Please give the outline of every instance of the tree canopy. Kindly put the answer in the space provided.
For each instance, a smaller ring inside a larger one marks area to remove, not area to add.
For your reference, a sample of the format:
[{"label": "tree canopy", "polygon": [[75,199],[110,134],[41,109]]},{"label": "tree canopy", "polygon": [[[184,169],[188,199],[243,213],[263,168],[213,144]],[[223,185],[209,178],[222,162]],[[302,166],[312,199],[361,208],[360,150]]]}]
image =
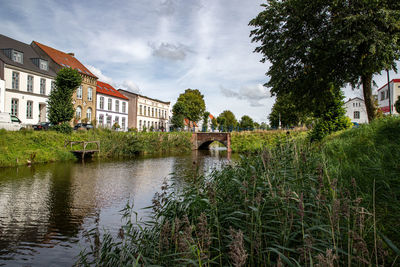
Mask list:
[{"label": "tree canopy", "polygon": [[185,108],[183,103],[181,102],[176,102],[173,107],[172,109],[173,115],[171,119],[171,122],[174,128],[177,129],[182,129],[184,126],[184,117],[185,119],[184,113]]},{"label": "tree canopy", "polygon": [[70,68],[62,68],[57,74],[55,84],[55,88],[51,92],[48,101],[48,114],[49,120],[52,124],[57,125],[61,123],[67,123],[73,119],[75,110],[72,102],[72,98],[73,94],[76,89],[82,82],[82,78],[78,71]]},{"label": "tree canopy", "polygon": [[262,5],[265,9],[249,23],[256,28],[251,31],[252,41],[261,43],[255,50],[263,55],[262,62],[269,61],[273,64],[267,72],[271,80],[265,85],[272,88],[271,92],[277,95],[294,92],[296,96],[296,106],[306,110],[316,111],[322,114],[331,103],[326,102],[324,96],[330,93],[332,86],[341,88],[347,83],[356,84],[360,82],[363,86],[363,92],[369,120],[373,119],[375,115],[371,86],[373,75],[385,69],[391,69],[400,56],[400,6],[399,1],[391,0],[351,0],[333,1],[311,0],[291,0],[286,1],[272,0]]},{"label": "tree canopy", "polygon": [[204,112],[205,112],[205,107],[204,96],[202,95],[198,89],[186,89],[184,93],[180,94],[180,95],[177,100],[177,104],[178,102],[182,103],[182,115],[190,121],[194,122],[198,122],[202,117]]},{"label": "tree canopy", "polygon": [[229,110],[225,110],[218,116],[217,121],[219,125],[221,131],[232,131],[237,125],[237,121],[235,115]]},{"label": "tree canopy", "polygon": [[239,126],[241,130],[253,130],[254,126],[254,122],[252,118],[251,117],[247,115],[243,115],[241,118],[240,123],[239,121]]},{"label": "tree canopy", "polygon": [[280,94],[277,98],[268,117],[271,127],[275,128],[279,128],[279,126],[285,127],[297,126],[300,122],[304,121],[307,116],[306,113],[302,112],[295,104],[295,100],[292,99],[290,94]]}]

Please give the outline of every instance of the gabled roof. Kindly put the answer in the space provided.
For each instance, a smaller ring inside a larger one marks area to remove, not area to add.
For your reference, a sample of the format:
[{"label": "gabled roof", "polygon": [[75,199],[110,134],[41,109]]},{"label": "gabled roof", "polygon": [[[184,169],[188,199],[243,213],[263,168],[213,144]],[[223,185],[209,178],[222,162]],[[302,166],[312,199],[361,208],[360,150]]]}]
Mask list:
[{"label": "gabled roof", "polygon": [[152,101],[158,102],[169,105],[171,103],[169,102],[163,101],[156,99],[152,98],[142,95],[133,92],[125,89],[118,89],[118,91],[120,91],[128,95],[141,96],[139,97],[145,98]]},{"label": "gabled roof", "polygon": [[97,77],[92,73],[77,59],[72,55],[58,50],[48,46],[42,44],[35,41],[32,41],[41,49],[55,62],[59,65],[63,67],[71,68],[77,70],[82,74],[87,75],[93,77],[97,79]]},{"label": "gabled roof", "polygon": [[[34,62],[33,59],[40,59],[45,60],[38,55],[30,45],[0,34],[0,59],[7,64],[29,70],[35,72],[54,77],[57,76],[55,72],[48,67],[48,71],[40,69]],[[12,49],[23,53],[23,63],[14,62],[11,58],[5,55],[4,50],[9,50],[7,49]]]},{"label": "gabled roof", "polygon": [[[192,121],[190,121],[190,127],[198,127],[197,123]],[[186,117],[184,120],[184,125],[187,126],[189,125],[189,121]]]},{"label": "gabled roof", "polygon": [[122,94],[117,90],[110,85],[106,83],[98,81],[97,82],[96,92],[102,94],[109,95],[114,97],[121,98],[125,100],[130,100]]},{"label": "gabled roof", "polygon": [[354,97],[356,98],[349,98],[349,100],[345,102],[345,104],[351,101],[355,100],[364,101],[363,99],[359,97]]},{"label": "gabled roof", "polygon": [[[393,79],[389,82],[392,83],[392,82],[395,83],[400,83],[400,79]],[[386,83],[386,84],[382,86],[382,87],[377,90],[378,91],[379,91],[387,86],[388,83]]]}]

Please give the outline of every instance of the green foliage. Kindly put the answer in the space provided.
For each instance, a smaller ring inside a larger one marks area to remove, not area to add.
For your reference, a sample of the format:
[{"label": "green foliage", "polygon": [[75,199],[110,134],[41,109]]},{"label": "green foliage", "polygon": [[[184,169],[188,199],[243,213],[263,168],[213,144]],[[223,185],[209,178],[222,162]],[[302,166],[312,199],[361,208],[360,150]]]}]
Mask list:
[{"label": "green foliage", "polygon": [[171,119],[171,122],[173,126],[173,128],[177,129],[181,129],[184,127],[185,109],[185,105],[181,102],[177,101],[179,102],[176,102],[172,109],[173,115]]},{"label": "green foliage", "polygon": [[398,98],[394,105],[395,107],[396,112],[400,114],[400,96],[398,96]]},{"label": "green foliage", "polygon": [[68,122],[63,122],[60,124],[54,125],[52,128],[52,130],[58,131],[58,132],[66,134],[71,134],[73,130],[73,129]]},{"label": "green foliage", "polygon": [[208,121],[210,113],[211,112],[206,112],[208,111],[204,112],[203,117],[203,127],[202,131],[205,131],[203,132],[207,131],[208,127]]},{"label": "green foliage", "polygon": [[284,128],[295,126],[304,121],[307,116],[307,112],[301,111],[302,109],[296,106],[296,100],[294,99],[292,94],[280,94],[277,98],[275,103],[274,103],[273,107],[269,116],[270,125],[274,128],[279,128],[280,125]]},{"label": "green foliage", "polygon": [[235,115],[229,110],[225,110],[218,116],[217,121],[219,125],[220,131],[227,131],[231,132],[237,125],[238,124]]},{"label": "green foliage", "polygon": [[331,83],[338,87],[342,87],[347,83],[355,84],[361,81],[369,120],[374,118],[374,108],[371,85],[373,74],[378,73],[385,69],[391,69],[400,56],[400,6],[397,1],[387,0],[368,1],[364,0],[347,1],[294,0],[288,1],[273,0],[263,5],[265,9],[249,23],[256,28],[251,31],[252,41],[261,43],[255,50],[263,55],[262,61],[270,61],[272,65],[267,74],[270,78],[268,84],[272,92],[279,95],[294,92],[297,106],[301,106],[305,110],[324,103],[324,98],[318,93],[326,89],[326,85]]},{"label": "green foliage", "polygon": [[241,130],[253,130],[254,128],[254,123],[251,117],[247,116],[248,115],[243,115],[241,118],[240,123],[239,121],[239,126]]},{"label": "green foliage", "polygon": [[178,98],[177,102],[174,107],[180,102],[179,106],[175,108],[175,113],[173,107],[174,116],[176,113],[178,117],[177,120],[179,122],[183,115],[182,124],[185,117],[192,122],[198,122],[201,118],[205,111],[205,106],[204,97],[198,89],[186,89],[184,94],[183,92]]},{"label": "green foliage", "polygon": [[[61,123],[68,122],[72,120],[74,116],[74,107],[72,103],[72,97],[74,92],[77,87],[81,84],[82,80],[81,76],[78,71],[70,68],[62,68],[57,74],[55,85],[56,83],[55,89],[51,91],[48,101],[48,111],[49,121],[54,125]],[[65,129],[60,127],[59,129]]]},{"label": "green foliage", "polygon": [[243,157],[236,165],[230,164],[220,171],[215,171],[208,177],[191,176],[178,178],[186,178],[187,187],[177,193],[175,184],[164,184],[160,193],[155,195],[152,206],[153,218],[144,222],[133,221],[133,206],[128,205],[124,211],[126,223],[122,229],[125,238],[120,240],[106,233],[102,241],[98,243],[98,235],[93,236],[93,250],[83,252],[78,263],[89,266],[98,263],[107,266],[121,265],[194,266],[395,266],[400,255],[400,236],[398,226],[400,218],[400,190],[398,160],[400,156],[400,118],[389,118],[333,135],[317,145],[297,140],[286,139],[251,156]]},{"label": "green foliage", "polygon": [[218,122],[216,118],[214,117],[211,121],[211,125],[212,129],[215,129],[213,130],[217,129],[218,125]]}]

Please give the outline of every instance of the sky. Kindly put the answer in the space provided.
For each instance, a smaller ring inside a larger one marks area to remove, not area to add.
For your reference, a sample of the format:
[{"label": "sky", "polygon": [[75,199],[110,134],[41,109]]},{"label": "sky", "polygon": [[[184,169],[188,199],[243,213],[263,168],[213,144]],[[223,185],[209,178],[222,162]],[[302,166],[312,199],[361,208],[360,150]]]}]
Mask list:
[{"label": "sky", "polygon": [[[252,28],[248,24],[263,8],[259,5],[266,0],[110,0],[22,0],[16,1],[0,0],[0,33],[26,43],[30,43],[34,40],[65,52],[71,52],[102,81],[109,83],[115,87],[130,90],[152,98],[175,103],[179,95],[187,88],[198,89],[204,96],[207,110],[217,117],[223,110],[231,110],[239,120],[243,115],[248,115],[258,122],[266,121],[276,97],[271,97],[269,89],[263,86],[268,80],[267,73],[270,63],[260,63],[261,55],[253,52],[257,44],[251,42],[249,35]],[[344,89],[346,98],[360,96],[362,91],[348,87]],[[374,77],[377,87],[381,87],[387,82],[386,73]],[[390,72],[391,79],[400,76]]]}]

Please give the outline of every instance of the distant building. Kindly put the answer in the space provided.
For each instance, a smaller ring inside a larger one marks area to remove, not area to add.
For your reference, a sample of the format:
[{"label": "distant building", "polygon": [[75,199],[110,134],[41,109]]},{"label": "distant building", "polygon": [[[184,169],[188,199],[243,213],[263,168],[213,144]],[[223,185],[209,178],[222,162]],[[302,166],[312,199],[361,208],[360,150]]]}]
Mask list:
[{"label": "distant building", "polygon": [[362,99],[358,97],[354,98],[350,98],[344,105],[346,110],[346,116],[349,117],[352,122],[361,123],[368,123],[368,118],[365,104],[363,99]]},{"label": "distant building", "polygon": [[130,128],[134,128],[140,131],[153,129],[155,131],[169,131],[169,127],[168,123],[169,119],[168,116],[170,108],[170,102],[166,102],[159,100],[140,95],[123,89],[119,89],[118,91],[129,99],[129,108],[128,115],[129,113],[128,126]]},{"label": "distant building", "polygon": [[382,111],[385,115],[390,113],[389,100],[389,94],[391,94],[390,95],[390,99],[392,114],[398,114],[395,109],[394,105],[400,95],[400,79],[394,79],[389,82],[389,84],[390,92],[391,93],[389,93],[388,84],[386,84],[379,89],[378,90],[378,106]]},{"label": "distant building", "polygon": [[73,95],[73,102],[75,110],[75,122],[80,122],[83,120],[90,122],[96,118],[96,95],[97,77],[93,74],[75,57],[74,53],[66,53],[34,41],[30,44],[36,52],[42,57],[46,58],[49,63],[49,67],[56,72],[63,68],[71,68],[76,70],[82,75],[82,83],[76,90]]},{"label": "distant building", "polygon": [[109,84],[97,81],[96,93],[97,101],[96,114],[97,123],[99,127],[111,128],[116,123],[120,126],[119,131],[128,131],[128,121],[129,99],[111,86]]},{"label": "distant building", "polygon": [[211,113],[208,117],[207,125],[207,129],[203,129],[203,117],[198,123],[198,127],[199,131],[203,131],[210,132],[218,130],[216,129],[212,129],[212,121],[214,118],[214,117]]},{"label": "distant building", "polygon": [[47,120],[47,102],[49,94],[54,87],[54,79],[56,75],[55,71],[51,68],[47,59],[39,54],[29,45],[0,34],[0,112],[6,112],[16,116],[21,120],[23,124],[28,125],[36,124]]}]

